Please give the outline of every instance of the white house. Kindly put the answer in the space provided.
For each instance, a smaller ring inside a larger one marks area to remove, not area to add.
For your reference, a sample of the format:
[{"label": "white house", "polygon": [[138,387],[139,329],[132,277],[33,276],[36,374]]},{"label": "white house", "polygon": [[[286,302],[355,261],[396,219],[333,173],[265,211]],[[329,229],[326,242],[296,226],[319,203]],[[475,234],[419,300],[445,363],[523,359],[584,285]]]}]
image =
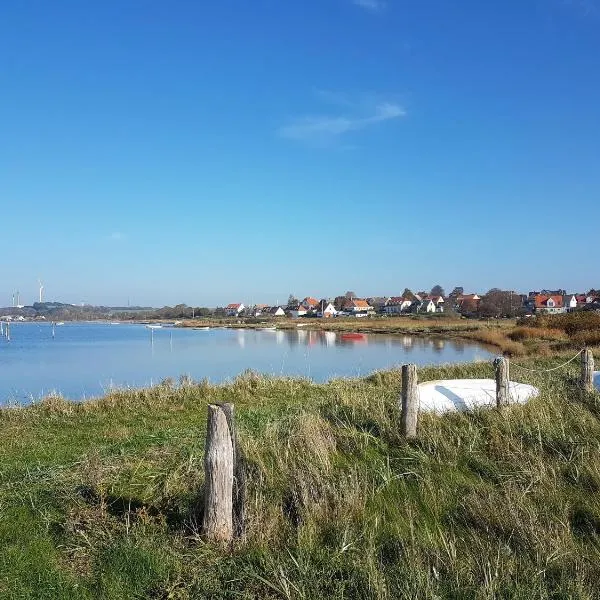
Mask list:
[{"label": "white house", "polygon": [[434,301],[430,299],[426,299],[421,302],[421,303],[417,310],[417,312],[422,313],[434,313],[437,311],[437,307]]},{"label": "white house", "polygon": [[429,298],[435,303],[437,312],[443,312],[444,310],[444,306],[445,300],[443,296],[433,296]]},{"label": "white house", "polygon": [[322,318],[330,318],[336,316],[337,312],[333,304],[329,302],[322,300],[320,304],[319,308],[317,312],[317,317]]},{"label": "white house", "polygon": [[576,309],[578,304],[576,295],[567,295],[563,297],[563,304],[565,308],[568,312],[570,312]]},{"label": "white house", "polygon": [[245,307],[243,303],[231,303],[225,307],[225,314],[228,316],[233,316],[237,317],[244,311]]},{"label": "white house", "polygon": [[391,297],[387,302],[384,308],[384,312],[389,315],[400,314],[406,311],[411,305],[411,301],[406,298],[402,297]]},{"label": "white house", "polygon": [[268,307],[264,310],[262,314],[265,315],[272,317],[281,317],[285,316],[285,312],[281,306],[275,306],[271,307]]}]

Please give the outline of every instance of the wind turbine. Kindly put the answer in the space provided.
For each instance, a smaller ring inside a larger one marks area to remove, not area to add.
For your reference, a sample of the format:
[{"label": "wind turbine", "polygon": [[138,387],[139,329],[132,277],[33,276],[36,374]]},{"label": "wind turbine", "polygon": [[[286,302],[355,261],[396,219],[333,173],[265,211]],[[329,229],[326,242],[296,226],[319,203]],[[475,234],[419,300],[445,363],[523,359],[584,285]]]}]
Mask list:
[{"label": "wind turbine", "polygon": [[43,293],[44,287],[41,281],[42,280],[38,280],[39,286],[39,302],[42,303],[43,301]]}]

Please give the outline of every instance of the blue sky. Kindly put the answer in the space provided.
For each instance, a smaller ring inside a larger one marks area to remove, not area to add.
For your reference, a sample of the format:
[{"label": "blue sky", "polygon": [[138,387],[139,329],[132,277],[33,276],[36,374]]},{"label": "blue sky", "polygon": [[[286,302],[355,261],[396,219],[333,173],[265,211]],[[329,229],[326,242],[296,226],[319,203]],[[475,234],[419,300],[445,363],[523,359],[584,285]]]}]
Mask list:
[{"label": "blue sky", "polygon": [[35,299],[38,277],[44,280],[47,298],[72,302],[215,305],[231,302],[284,302],[289,294],[333,296],[350,289],[361,295],[399,294],[405,287],[430,289],[435,283],[483,292],[493,286],[523,290],[561,286],[573,291],[600,285],[597,247],[600,204],[600,5],[596,0],[460,0],[345,0],[177,2],[116,0],[99,2],[23,0],[0,6],[0,206],[2,215],[0,305],[8,304],[15,288],[28,303]]}]

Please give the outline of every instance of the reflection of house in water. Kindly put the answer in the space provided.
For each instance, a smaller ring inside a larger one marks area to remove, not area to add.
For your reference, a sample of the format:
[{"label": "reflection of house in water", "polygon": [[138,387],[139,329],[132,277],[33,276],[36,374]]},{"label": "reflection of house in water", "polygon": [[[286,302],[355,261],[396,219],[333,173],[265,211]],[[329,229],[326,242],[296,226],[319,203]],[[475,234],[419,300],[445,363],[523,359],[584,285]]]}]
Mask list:
[{"label": "reflection of house in water", "polygon": [[276,342],[278,345],[283,343],[283,340],[284,342],[286,336],[285,332],[281,330],[277,330],[275,333],[275,336]]},{"label": "reflection of house in water", "polygon": [[323,338],[326,346],[329,347],[334,346],[336,342],[336,333],[331,331],[326,331],[324,332],[323,333]]},{"label": "reflection of house in water", "polygon": [[410,336],[403,336],[402,339],[402,344],[404,348],[408,349],[412,348],[414,340],[414,338]]},{"label": "reflection of house in water", "polygon": [[298,329],[297,332],[297,336],[299,341],[305,341],[307,337],[308,333],[306,330]]},{"label": "reflection of house in water", "polygon": [[308,332],[308,345],[311,346],[315,345],[318,342],[319,334],[317,331],[312,331],[312,330]]},{"label": "reflection of house in water", "polygon": [[236,338],[236,340],[238,344],[241,348],[244,348],[246,343],[246,339],[244,333],[246,333],[242,330],[238,330]]}]

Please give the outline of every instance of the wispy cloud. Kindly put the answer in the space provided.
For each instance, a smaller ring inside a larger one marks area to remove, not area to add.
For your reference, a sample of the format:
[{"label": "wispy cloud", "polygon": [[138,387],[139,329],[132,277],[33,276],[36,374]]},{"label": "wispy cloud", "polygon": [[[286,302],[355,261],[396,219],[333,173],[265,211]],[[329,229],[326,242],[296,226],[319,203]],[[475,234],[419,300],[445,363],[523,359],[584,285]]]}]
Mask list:
[{"label": "wispy cloud", "polygon": [[406,115],[404,108],[395,102],[382,100],[364,99],[358,102],[343,94],[320,90],[315,93],[317,97],[344,110],[346,114],[305,116],[296,118],[279,128],[278,134],[282,137],[292,140],[324,144],[331,143],[348,133],[365,129]]},{"label": "wispy cloud", "polygon": [[369,11],[374,12],[380,12],[384,10],[386,6],[386,2],[383,0],[352,0],[354,4]]},{"label": "wispy cloud", "polygon": [[116,231],[114,232],[113,232],[108,236],[111,241],[121,241],[125,239],[127,237],[122,232]]}]

